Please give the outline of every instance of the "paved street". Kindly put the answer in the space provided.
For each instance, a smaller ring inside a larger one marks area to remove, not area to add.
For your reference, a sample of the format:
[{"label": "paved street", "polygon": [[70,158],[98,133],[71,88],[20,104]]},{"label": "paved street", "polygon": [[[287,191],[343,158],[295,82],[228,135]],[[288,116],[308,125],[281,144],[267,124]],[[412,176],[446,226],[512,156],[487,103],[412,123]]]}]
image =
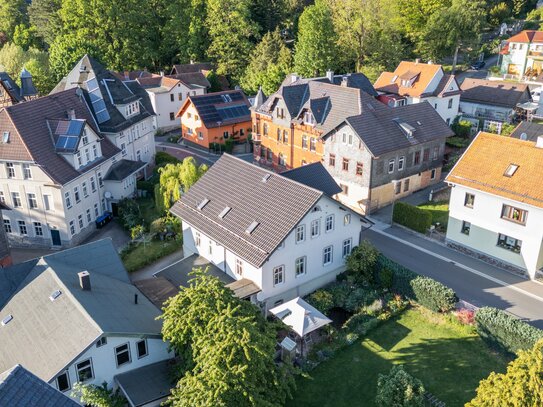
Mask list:
[{"label": "paved street", "polygon": [[498,59],[498,55],[493,55],[486,59],[485,60],[485,65],[484,69],[478,70],[479,71],[470,69],[466,71],[456,74],[456,78],[459,84],[461,84],[465,78],[485,79],[488,75],[488,71],[491,67],[496,66]]},{"label": "paved street", "polygon": [[[205,164],[209,166],[213,165],[220,157],[220,155],[208,153],[208,152],[190,147],[178,145],[174,145],[170,143],[156,142],[156,152],[163,151],[181,160],[190,156],[194,157],[198,164]],[[248,162],[253,162],[253,156],[251,152],[246,154],[236,154],[236,156]]]}]

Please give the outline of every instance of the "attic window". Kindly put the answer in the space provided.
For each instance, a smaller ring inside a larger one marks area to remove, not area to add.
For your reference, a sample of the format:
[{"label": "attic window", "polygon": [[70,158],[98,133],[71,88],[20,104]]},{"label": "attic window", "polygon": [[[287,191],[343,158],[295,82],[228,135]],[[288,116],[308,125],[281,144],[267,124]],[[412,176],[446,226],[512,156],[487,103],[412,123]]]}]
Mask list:
[{"label": "attic window", "polygon": [[4,326],[7,325],[13,318],[14,317],[10,314],[8,315],[3,319],[1,323],[3,327]]},{"label": "attic window", "polygon": [[245,233],[250,234],[252,234],[259,224],[259,222],[255,221],[253,221],[245,231]]},{"label": "attic window", "polygon": [[269,174],[265,174],[262,179],[262,182],[266,183],[271,177],[271,174],[267,173]]},{"label": "attic window", "polygon": [[414,127],[398,118],[392,120],[396,122],[408,139],[411,139],[416,129]]},{"label": "attic window", "polygon": [[210,201],[210,200],[206,198],[204,199],[203,199],[197,207],[199,211],[200,210],[201,211]]},{"label": "attic window", "polygon": [[218,216],[222,219],[229,213],[232,208],[230,207],[225,207]]},{"label": "attic window", "polygon": [[9,131],[5,131],[3,132],[2,143],[5,144],[9,143],[9,139],[10,133]]},{"label": "attic window", "polygon": [[519,166],[514,164],[510,164],[507,168],[504,174],[504,176],[508,177],[512,177],[515,173]]},{"label": "attic window", "polygon": [[57,299],[62,293],[60,290],[57,290],[53,292],[49,297],[50,300],[53,301]]}]

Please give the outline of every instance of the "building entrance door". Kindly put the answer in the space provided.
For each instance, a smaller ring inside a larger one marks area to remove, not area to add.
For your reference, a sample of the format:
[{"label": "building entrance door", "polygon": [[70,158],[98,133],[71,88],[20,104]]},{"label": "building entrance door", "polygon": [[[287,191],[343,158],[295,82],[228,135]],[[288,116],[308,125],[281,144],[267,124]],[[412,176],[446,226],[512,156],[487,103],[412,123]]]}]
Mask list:
[{"label": "building entrance door", "polygon": [[57,230],[51,230],[51,237],[53,246],[59,246],[61,245],[60,232]]}]

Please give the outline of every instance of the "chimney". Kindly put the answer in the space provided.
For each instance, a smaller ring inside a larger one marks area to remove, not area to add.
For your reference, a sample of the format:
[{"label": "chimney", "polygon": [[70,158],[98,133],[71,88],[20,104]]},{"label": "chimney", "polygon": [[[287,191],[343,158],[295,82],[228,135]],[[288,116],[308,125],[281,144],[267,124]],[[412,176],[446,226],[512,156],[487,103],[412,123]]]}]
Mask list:
[{"label": "chimney", "polygon": [[543,136],[538,136],[537,139],[536,144],[536,148],[543,148]]},{"label": "chimney", "polygon": [[331,70],[327,70],[326,73],[326,77],[330,82],[331,83],[333,84],[334,82],[334,72]]},{"label": "chimney", "polygon": [[138,302],[138,295],[137,292],[134,296],[134,304],[136,304],[137,306]]},{"label": "chimney", "polygon": [[421,63],[420,62],[420,58],[416,58],[415,60],[415,64]]},{"label": "chimney", "polygon": [[124,71],[124,78],[125,80],[129,80],[130,79],[129,75],[129,71]]},{"label": "chimney", "polygon": [[91,291],[91,286],[90,275],[88,271],[83,271],[78,273],[81,288],[85,291]]},{"label": "chimney", "polygon": [[430,59],[427,63],[428,65],[432,65],[433,63],[432,59],[431,61]]},{"label": "chimney", "polygon": [[164,71],[160,71],[160,76],[163,77],[164,77]]},{"label": "chimney", "polygon": [[291,83],[296,82],[299,78],[297,74],[296,73],[292,73],[291,76]]},{"label": "chimney", "polygon": [[348,78],[347,76],[343,76],[342,78],[341,85],[343,87],[348,87]]},{"label": "chimney", "polygon": [[72,109],[68,109],[66,113],[67,114],[67,118],[71,120],[75,119],[76,118],[75,114],[75,110],[71,108]]}]

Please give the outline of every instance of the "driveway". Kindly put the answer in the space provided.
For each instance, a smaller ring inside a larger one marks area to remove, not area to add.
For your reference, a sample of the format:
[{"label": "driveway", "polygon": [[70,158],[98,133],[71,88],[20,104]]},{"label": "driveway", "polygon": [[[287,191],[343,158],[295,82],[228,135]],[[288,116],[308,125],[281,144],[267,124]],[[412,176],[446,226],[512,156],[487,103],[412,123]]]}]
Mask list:
[{"label": "driveway", "polygon": [[493,55],[486,59],[485,60],[485,67],[480,70],[476,70],[468,69],[467,71],[461,72],[456,74],[456,79],[460,85],[464,80],[466,78],[486,79],[488,75],[488,69],[496,65],[498,61],[498,55]]},{"label": "driveway", "polygon": [[91,235],[84,240],[83,244],[99,240],[106,238],[110,238],[114,246],[119,253],[123,247],[131,240],[128,234],[116,220],[114,220],[102,228],[94,230]]}]

